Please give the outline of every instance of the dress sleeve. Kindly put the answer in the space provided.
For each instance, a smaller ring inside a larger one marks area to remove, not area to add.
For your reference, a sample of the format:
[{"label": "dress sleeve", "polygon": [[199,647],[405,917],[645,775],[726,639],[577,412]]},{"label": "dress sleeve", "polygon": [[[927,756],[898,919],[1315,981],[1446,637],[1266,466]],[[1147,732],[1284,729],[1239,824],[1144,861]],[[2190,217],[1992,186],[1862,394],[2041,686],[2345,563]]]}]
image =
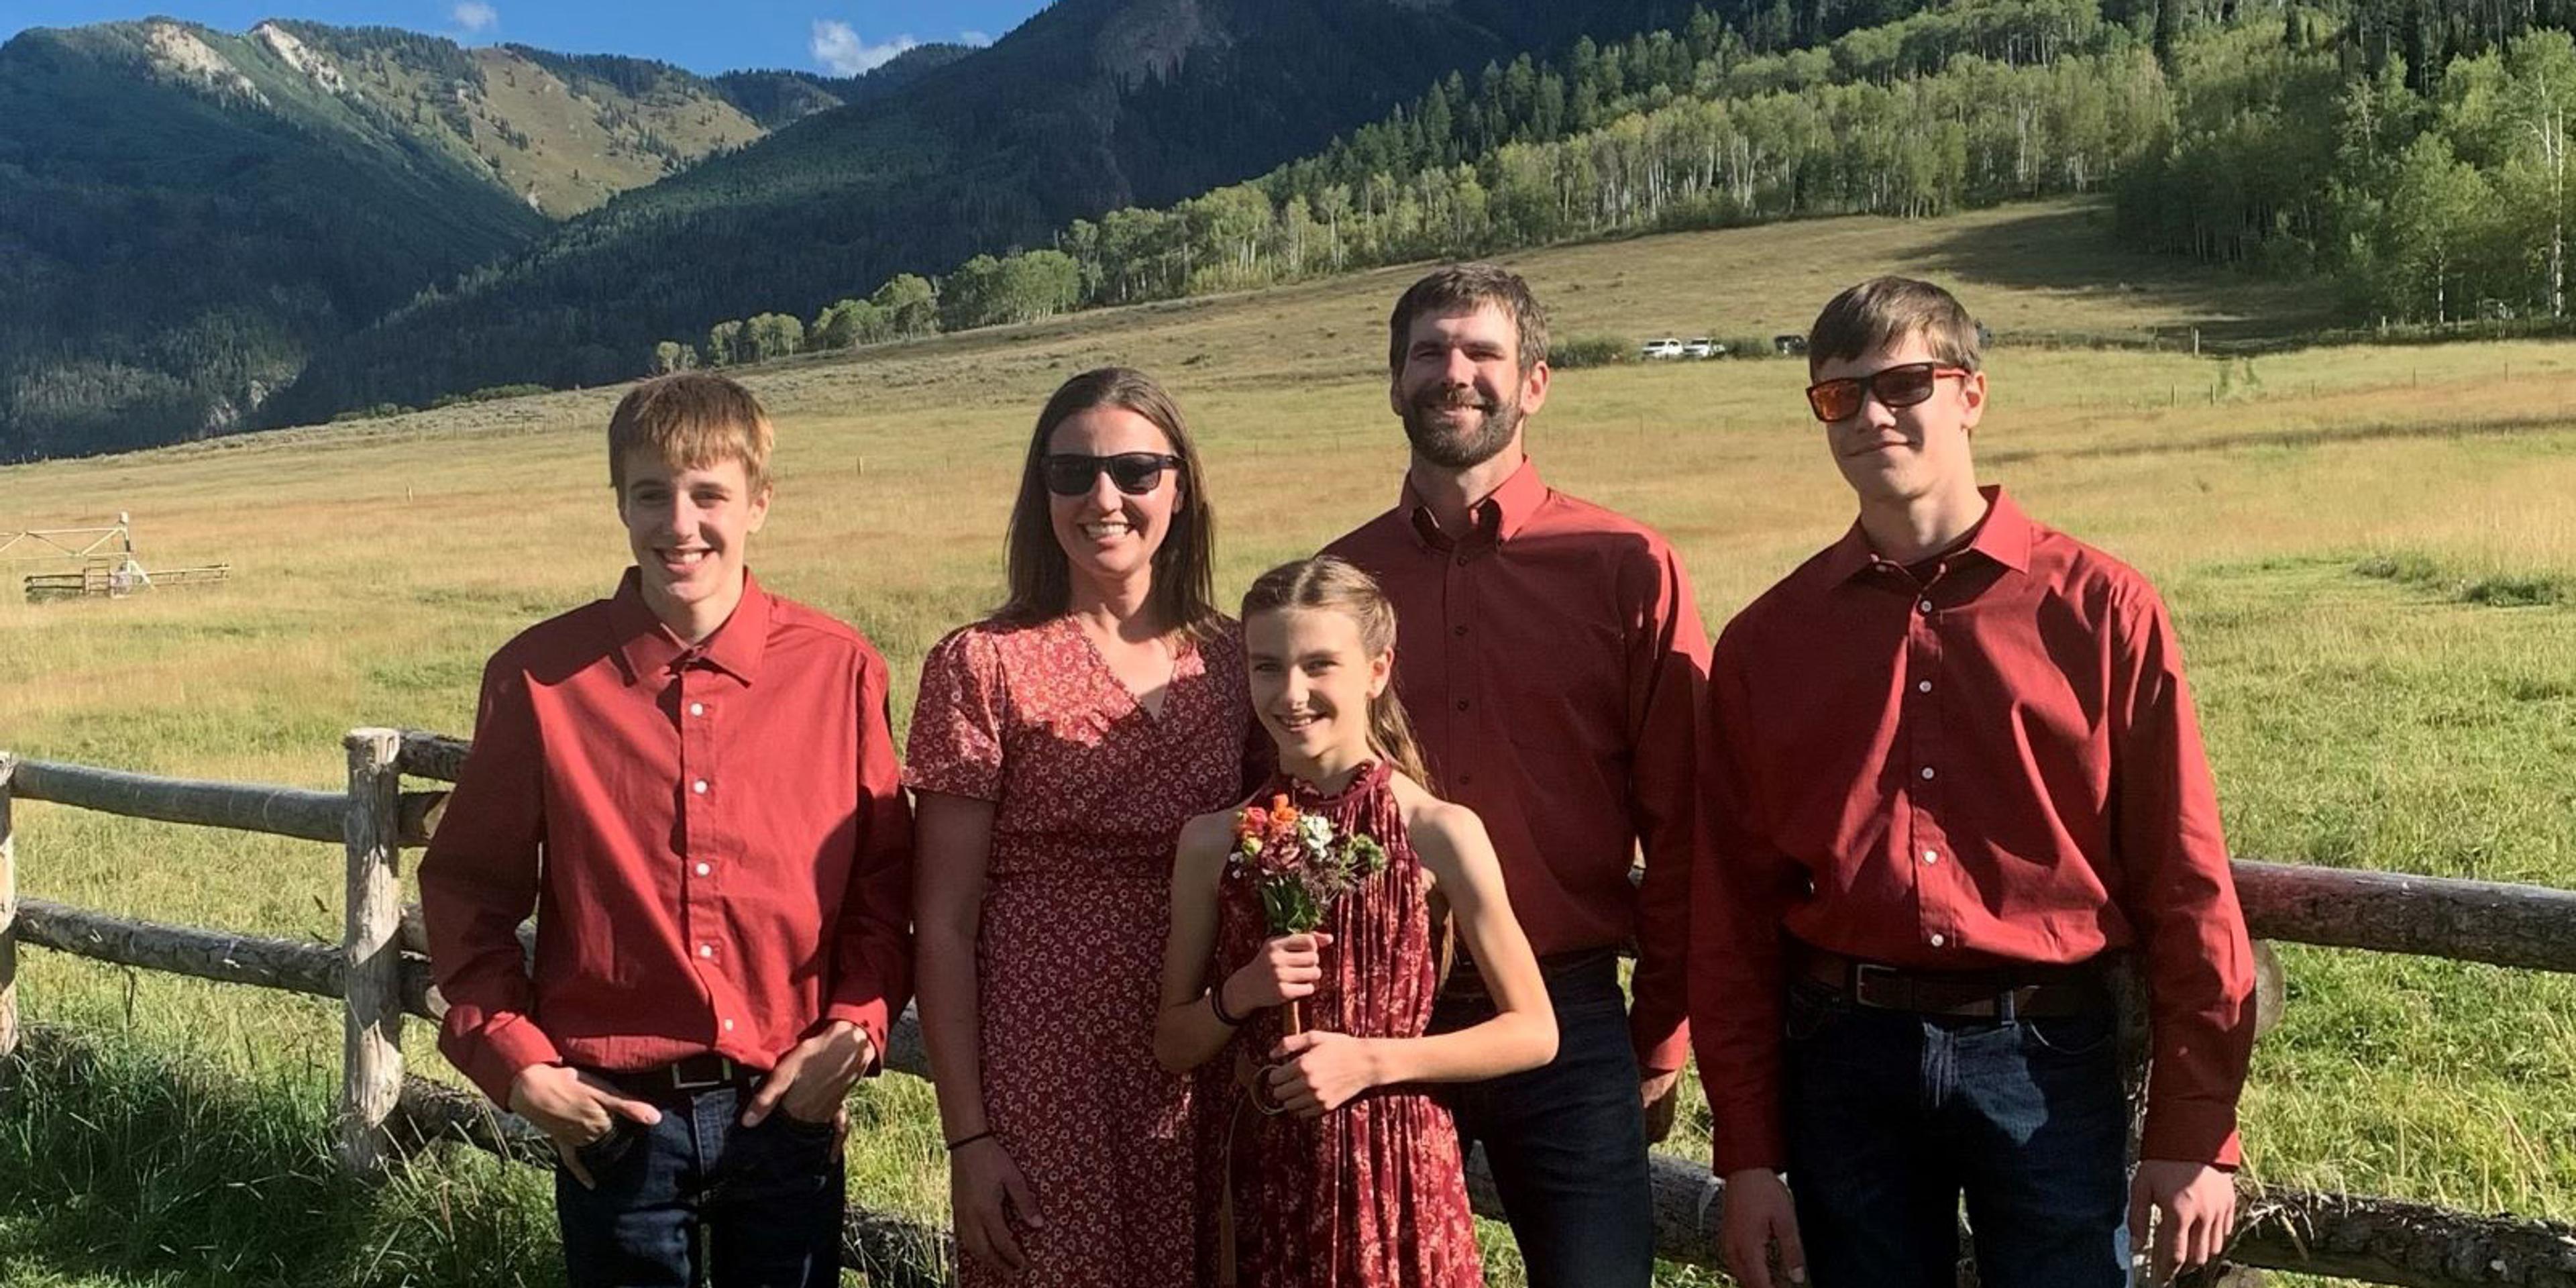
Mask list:
[{"label": "dress sleeve", "polygon": [[926,655],[908,737],[904,784],[913,789],[998,803],[1002,796],[1006,688],[997,648],[986,630],[970,626],[949,634]]}]

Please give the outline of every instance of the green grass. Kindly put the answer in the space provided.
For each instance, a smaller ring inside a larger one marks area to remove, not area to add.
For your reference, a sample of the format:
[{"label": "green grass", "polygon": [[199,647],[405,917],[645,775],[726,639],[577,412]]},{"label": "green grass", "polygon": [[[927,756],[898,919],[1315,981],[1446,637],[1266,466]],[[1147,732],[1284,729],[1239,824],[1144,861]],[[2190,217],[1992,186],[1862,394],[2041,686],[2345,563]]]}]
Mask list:
[{"label": "green grass", "polygon": [[[2532,340],[2438,347],[2326,349],[2212,363],[2173,352],[1999,347],[1978,457],[2034,513],[2145,569],[2175,608],[2236,851],[2266,859],[2576,886],[2576,360],[2576,343]],[[594,390],[0,472],[0,513],[29,526],[70,526],[131,510],[146,564],[234,563],[230,585],[121,602],[0,607],[0,745],[27,754],[159,772],[337,787],[345,728],[389,723],[466,732],[481,659],[529,621],[601,594],[625,561],[605,487],[600,430],[617,390]],[[899,724],[923,650],[1000,599],[999,553],[1020,447],[1045,393],[1072,371],[1116,358],[1169,378],[1202,441],[1221,518],[1220,593],[1342,531],[1393,499],[1404,448],[1383,401],[1383,313],[1411,273],[1391,270],[1253,295],[1177,302],[782,364],[748,373],[780,421],[780,495],[754,561],[766,581],[868,631],[894,666]],[[248,1266],[237,1282],[474,1284],[553,1273],[541,1179],[456,1150],[431,1155],[375,1201],[338,1194],[322,1168],[340,1028],[331,1009],[27,952],[21,992],[30,1011],[112,1045],[89,1079],[36,1069],[31,1110],[0,1115],[0,1285],[203,1283]],[[2576,980],[2367,954],[2290,949],[2288,1017],[2259,1047],[2245,1109],[2250,1166],[2257,1177],[2576,1220]],[[1860,218],[1629,241],[1518,256],[1566,335],[1797,331],[1832,289],[1867,273],[1904,268],[1942,276],[2001,331],[2106,333],[2207,324],[2255,330],[2306,315],[2301,294],[2105,250],[2092,207],[2059,202],[1915,223]],[[1800,362],[1622,364],[1561,375],[1531,442],[1551,482],[1654,523],[1681,549],[1712,627],[1849,523],[1850,502],[1799,403]],[[122,821],[29,803],[18,810],[21,890],[109,911],[330,942],[339,936],[340,858],[332,847]],[[937,1221],[946,1192],[927,1085],[897,1076],[860,1091],[853,1202]],[[254,1216],[207,1195],[219,1175],[289,1197]],[[1672,1151],[1703,1158],[1708,1120],[1693,1088]],[[172,1122],[208,1131],[189,1151],[136,1146]],[[417,1071],[450,1077],[418,1024],[406,1042]],[[1488,1226],[1496,1284],[1520,1282]],[[1665,1288],[1713,1279],[1673,1269]]]}]

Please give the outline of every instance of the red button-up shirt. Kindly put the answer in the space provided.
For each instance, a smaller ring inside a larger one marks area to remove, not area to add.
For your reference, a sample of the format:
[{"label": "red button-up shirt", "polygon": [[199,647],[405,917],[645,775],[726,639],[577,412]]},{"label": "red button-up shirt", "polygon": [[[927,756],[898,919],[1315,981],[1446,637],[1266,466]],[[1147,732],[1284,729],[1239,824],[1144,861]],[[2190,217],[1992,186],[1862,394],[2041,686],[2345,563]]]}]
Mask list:
[{"label": "red button-up shirt", "polygon": [[1784,936],[1848,956],[1932,971],[2083,962],[2105,952],[2138,947],[2152,992],[2153,1067],[2143,1153],[2152,1158],[2234,1164],[2236,1107],[2253,1040],[2253,966],[2212,785],[2170,618],[2147,579],[2112,558],[2031,520],[1993,487],[1988,514],[1967,547],[1914,572],[1876,557],[1858,526],[1755,601],[1721,633],[1712,670],[1711,861],[1696,884],[1690,996],[1719,1172],[1784,1162],[1779,1112]]},{"label": "red button-up shirt", "polygon": [[[1396,507],[1328,547],[1376,577],[1396,606],[1400,628],[1394,680],[1443,796],[1477,812],[1495,844],[1515,913],[1539,955],[1638,943],[1629,1027],[1642,1067],[1651,1073],[1679,1070],[1688,1055],[1685,961],[1691,872],[1700,844],[1696,769],[1709,648],[1679,557],[1657,533],[1631,519],[1548,488],[1527,461],[1473,511],[1471,532],[1444,533],[1409,480]],[[1630,880],[1641,843],[1646,861],[1642,889]]]},{"label": "red button-up shirt", "polygon": [[[910,827],[888,724],[886,665],[852,628],[801,605],[768,596],[748,574],[742,600],[725,625],[699,647],[686,647],[651,615],[631,570],[614,596],[536,625],[500,649],[485,669],[473,748],[419,874],[434,971],[448,1006],[439,1044],[449,1059],[502,1104],[518,1072],[543,1062],[632,1071],[711,1051],[763,1070],[828,1021],[853,1021],[882,1053],[890,1014],[908,1000]],[[534,905],[539,915],[533,978],[526,972],[515,929]]]}]

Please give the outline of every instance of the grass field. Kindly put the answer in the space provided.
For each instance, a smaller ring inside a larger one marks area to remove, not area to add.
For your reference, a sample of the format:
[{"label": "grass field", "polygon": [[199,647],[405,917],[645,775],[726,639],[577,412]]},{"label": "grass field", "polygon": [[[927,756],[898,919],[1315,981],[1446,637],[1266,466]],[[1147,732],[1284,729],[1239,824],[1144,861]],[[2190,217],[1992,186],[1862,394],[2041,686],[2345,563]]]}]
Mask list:
[{"label": "grass field", "polygon": [[[2318,350],[2223,364],[2182,354],[2012,346],[2014,333],[2284,329],[2318,316],[2312,297],[2118,252],[2086,206],[2048,203],[1923,222],[1841,220],[1570,248],[1519,257],[1565,333],[1761,335],[1798,330],[1836,287],[1897,268],[1943,278],[2002,335],[1979,457],[2035,513],[2140,565],[2167,590],[2189,652],[2233,846],[2258,857],[2576,886],[2576,343]],[[0,745],[30,755],[186,775],[338,786],[341,731],[365,723],[466,730],[481,659],[523,624],[603,593],[625,561],[602,468],[608,389],[0,472],[5,526],[68,527],[131,511],[146,564],[233,563],[232,585],[121,602],[0,607]],[[1114,358],[1167,378],[1200,432],[1222,520],[1220,593],[1338,533],[1393,499],[1404,451],[1383,396],[1384,310],[1412,274],[1396,270],[1241,297],[1152,306],[778,365],[750,377],[780,420],[780,495],[753,562],[770,585],[857,623],[895,666],[899,723],[922,650],[998,600],[1001,534],[1027,424],[1061,377]],[[0,1285],[556,1282],[543,1181],[458,1151],[414,1167],[374,1197],[327,1183],[325,1118],[340,1047],[335,1009],[71,962],[31,950],[21,988],[31,1016],[108,1035],[83,1076],[39,1066],[0,1123]],[[2576,980],[2432,962],[2290,949],[2287,1021],[2260,1046],[2245,1112],[2252,1171],[2268,1179],[2432,1199],[2466,1208],[2576,1219]],[[1655,523],[1680,546],[1712,627],[1849,522],[1850,502],[1798,400],[1802,363],[1747,360],[1565,372],[1531,440],[1551,482]],[[332,942],[339,934],[340,861],[335,848],[127,822],[31,804],[18,811],[21,892],[131,914]],[[946,1193],[924,1083],[891,1077],[861,1093],[856,1201],[936,1219]],[[1668,1149],[1700,1156],[1707,1122],[1696,1107]],[[445,1072],[414,1025],[418,1067]]]}]

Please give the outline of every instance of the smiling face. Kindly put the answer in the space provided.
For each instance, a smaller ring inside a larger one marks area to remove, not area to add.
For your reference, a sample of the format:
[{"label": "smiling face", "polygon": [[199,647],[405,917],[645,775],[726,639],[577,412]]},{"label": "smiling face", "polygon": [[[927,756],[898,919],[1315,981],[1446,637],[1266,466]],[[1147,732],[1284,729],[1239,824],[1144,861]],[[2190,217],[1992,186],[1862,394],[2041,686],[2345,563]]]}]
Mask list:
[{"label": "smiling face", "polygon": [[[1133,495],[1120,491],[1107,469],[1096,470],[1086,491],[1076,496],[1048,495],[1050,519],[1056,540],[1068,558],[1076,581],[1109,586],[1151,576],[1154,557],[1168,536],[1180,501],[1181,475],[1177,469],[1164,469],[1147,493]],[[1046,453],[1105,457],[1128,453],[1174,454],[1174,445],[1155,423],[1139,413],[1115,406],[1100,406],[1077,412],[1063,420],[1048,437]]]},{"label": "smiling face", "polygon": [[1350,614],[1329,609],[1280,608],[1253,614],[1243,623],[1251,696],[1256,713],[1288,764],[1341,768],[1370,757],[1371,702],[1385,692],[1391,679],[1392,650],[1368,653],[1359,621]]},{"label": "smiling face", "polygon": [[770,498],[768,487],[753,488],[740,458],[727,457],[706,466],[676,468],[651,448],[635,448],[624,456],[617,510],[625,524],[646,603],[662,621],[685,639],[698,640],[721,624],[742,592],[747,538],[763,525]]},{"label": "smiling face", "polygon": [[[1927,400],[1908,407],[1889,408],[1873,393],[1863,398],[1856,413],[1825,426],[1825,439],[1839,469],[1864,504],[1898,505],[1975,486],[1970,439],[1985,406],[1986,380],[1982,372],[1939,378]],[[1873,353],[1853,358],[1826,358],[1813,367],[1814,381],[1868,377],[1887,368],[1916,363],[1940,363],[1931,344],[1917,332]]]},{"label": "smiling face", "polygon": [[1417,455],[1443,468],[1463,470],[1477,466],[1516,446],[1525,417],[1538,411],[1546,397],[1550,371],[1543,360],[1523,371],[1518,360],[1519,332],[1511,315],[1499,304],[1485,303],[1471,310],[1418,315],[1410,325],[1402,364],[1392,380],[1390,400]]}]

